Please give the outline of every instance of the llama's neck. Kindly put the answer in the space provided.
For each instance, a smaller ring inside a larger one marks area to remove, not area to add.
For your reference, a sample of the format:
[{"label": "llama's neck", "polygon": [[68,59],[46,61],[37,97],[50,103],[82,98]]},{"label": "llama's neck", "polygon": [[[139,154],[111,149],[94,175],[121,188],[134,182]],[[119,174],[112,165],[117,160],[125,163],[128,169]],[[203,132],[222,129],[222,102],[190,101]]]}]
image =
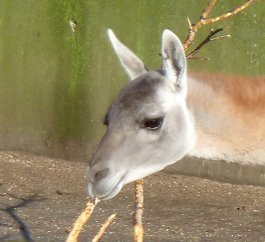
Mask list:
[{"label": "llama's neck", "polygon": [[265,164],[265,101],[264,105],[256,109],[250,105],[243,105],[242,102],[237,103],[233,95],[236,93],[231,89],[224,88],[222,85],[222,80],[216,80],[220,83],[216,85],[211,85],[206,80],[205,82],[190,78],[189,81],[187,101],[188,106],[194,119],[196,134],[196,141],[194,146],[189,155],[203,158],[218,159],[245,164]]}]

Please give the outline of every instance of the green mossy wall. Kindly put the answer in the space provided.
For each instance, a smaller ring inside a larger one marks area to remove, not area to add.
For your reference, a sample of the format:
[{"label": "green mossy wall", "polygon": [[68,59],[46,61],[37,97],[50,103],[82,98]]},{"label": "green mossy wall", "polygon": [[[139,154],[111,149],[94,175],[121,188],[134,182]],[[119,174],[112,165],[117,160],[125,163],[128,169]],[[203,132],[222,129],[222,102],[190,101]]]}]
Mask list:
[{"label": "green mossy wall", "polygon": [[[109,44],[106,33],[106,28],[112,28],[122,41],[138,54],[150,68],[156,68],[160,66],[160,40],[163,29],[168,28],[175,32],[183,40],[187,34],[187,15],[192,20],[196,20],[208,0],[194,0],[190,1],[182,0],[162,0],[152,1],[142,0],[126,1],[116,0],[112,1],[102,0],[97,1],[87,0],[0,0],[0,149],[25,151],[40,154],[58,156],[66,158],[78,158],[87,159],[105,129],[102,124],[104,113],[111,101],[118,91],[126,82],[127,78]],[[230,26],[229,32],[233,38],[210,43],[200,54],[209,57],[211,61],[190,61],[189,69],[229,73],[244,75],[264,76],[265,56],[264,44],[265,34],[264,29],[265,21],[264,17],[265,7],[261,0],[245,12],[223,22],[205,28],[198,36],[197,41],[205,37],[211,27],[217,27]],[[222,0],[215,8],[212,15],[229,10],[235,6],[234,1],[226,1]],[[70,21],[77,23],[75,31],[70,27]],[[237,5],[245,1],[237,1]]]}]

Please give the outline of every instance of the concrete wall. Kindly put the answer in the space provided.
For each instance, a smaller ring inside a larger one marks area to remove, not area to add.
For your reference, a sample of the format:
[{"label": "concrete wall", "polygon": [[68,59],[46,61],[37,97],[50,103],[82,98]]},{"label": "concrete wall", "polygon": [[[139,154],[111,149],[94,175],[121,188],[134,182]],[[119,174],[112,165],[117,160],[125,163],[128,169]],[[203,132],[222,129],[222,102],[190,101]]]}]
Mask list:
[{"label": "concrete wall", "polygon": [[[158,0],[154,2],[145,0],[126,1],[60,0],[23,0],[1,0],[0,5],[0,150],[17,150],[39,154],[57,156],[69,159],[77,158],[87,160],[105,129],[102,124],[104,113],[113,98],[121,87],[127,82],[127,78],[111,48],[106,36],[106,29],[110,27],[115,31],[122,41],[132,48],[146,63],[151,68],[156,68],[160,66],[160,42],[162,30],[168,28],[174,31],[184,40],[188,30],[186,19],[188,15],[193,22],[198,16],[209,0],[193,1]],[[200,70],[249,76],[259,76],[264,75],[265,58],[264,49],[264,4],[257,3],[245,12],[226,21],[207,27],[198,34],[197,43],[207,35],[210,29],[229,25],[232,38],[218,41],[211,43],[201,52],[201,56],[210,57],[211,61],[189,61],[189,68],[193,70]],[[182,163],[178,170],[191,174],[206,175],[204,171],[212,169],[210,163],[206,166],[204,160],[201,163],[191,161]],[[212,16],[233,8],[236,4],[231,1],[221,1],[214,9]],[[225,173],[226,165],[218,173]]]}]

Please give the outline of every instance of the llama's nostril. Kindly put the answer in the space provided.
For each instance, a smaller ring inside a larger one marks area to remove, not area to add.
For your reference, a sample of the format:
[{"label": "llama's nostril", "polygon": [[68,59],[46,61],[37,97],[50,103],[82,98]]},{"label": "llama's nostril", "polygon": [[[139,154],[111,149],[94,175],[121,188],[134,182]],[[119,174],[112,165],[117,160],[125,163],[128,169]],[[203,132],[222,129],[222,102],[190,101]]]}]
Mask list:
[{"label": "llama's nostril", "polygon": [[98,181],[102,179],[107,176],[107,175],[109,171],[109,169],[107,168],[105,169],[95,173],[94,178],[95,181]]}]

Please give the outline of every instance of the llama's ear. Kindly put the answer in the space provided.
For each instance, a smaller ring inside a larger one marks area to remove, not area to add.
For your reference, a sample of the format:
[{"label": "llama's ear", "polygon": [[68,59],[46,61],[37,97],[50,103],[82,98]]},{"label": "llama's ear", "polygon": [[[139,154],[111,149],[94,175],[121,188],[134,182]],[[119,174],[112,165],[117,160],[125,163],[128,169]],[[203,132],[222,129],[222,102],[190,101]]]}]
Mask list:
[{"label": "llama's ear", "polygon": [[128,48],[118,40],[114,33],[111,29],[108,29],[108,35],[113,48],[115,51],[121,63],[128,75],[130,79],[131,80],[132,80],[143,74],[147,72],[147,71],[143,62]]},{"label": "llama's ear", "polygon": [[164,30],[162,37],[162,50],[161,52],[163,60],[163,68],[165,72],[166,78],[171,81],[175,84],[176,88],[185,89],[186,87],[186,59],[184,50],[181,42],[177,36],[172,32],[169,30]]}]

